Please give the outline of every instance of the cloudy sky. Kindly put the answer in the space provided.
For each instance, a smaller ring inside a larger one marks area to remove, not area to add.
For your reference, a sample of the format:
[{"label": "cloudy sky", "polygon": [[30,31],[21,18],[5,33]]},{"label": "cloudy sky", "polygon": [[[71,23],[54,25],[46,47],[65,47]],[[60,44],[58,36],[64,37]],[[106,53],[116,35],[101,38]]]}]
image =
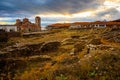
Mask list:
[{"label": "cloudy sky", "polygon": [[119,19],[120,17],[120,0],[0,0],[0,24],[14,24],[16,19],[18,18],[22,20],[22,18],[26,17],[30,19],[33,23],[34,21],[34,17],[36,16],[40,16],[42,19],[42,26],[46,26],[48,24],[61,22],[65,23],[70,22],[87,21],[91,21],[102,20],[107,19],[105,20],[110,20]]}]

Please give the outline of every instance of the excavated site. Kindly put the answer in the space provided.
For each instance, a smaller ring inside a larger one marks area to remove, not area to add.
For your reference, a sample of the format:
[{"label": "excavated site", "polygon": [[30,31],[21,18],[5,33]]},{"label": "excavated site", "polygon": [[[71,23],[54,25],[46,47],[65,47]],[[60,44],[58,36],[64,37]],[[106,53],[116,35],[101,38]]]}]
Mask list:
[{"label": "excavated site", "polygon": [[59,29],[55,29],[57,30],[53,30],[49,31],[49,34],[42,34],[30,36],[23,36],[19,37],[9,38],[7,42],[1,42],[0,45],[0,79],[3,80],[120,80],[120,30],[116,30],[98,29],[83,29],[79,30]]}]

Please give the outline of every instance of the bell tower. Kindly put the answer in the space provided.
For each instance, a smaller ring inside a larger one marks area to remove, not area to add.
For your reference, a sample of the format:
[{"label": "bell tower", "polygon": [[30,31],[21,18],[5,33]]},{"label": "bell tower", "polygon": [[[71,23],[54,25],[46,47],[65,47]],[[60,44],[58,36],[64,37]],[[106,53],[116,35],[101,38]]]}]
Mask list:
[{"label": "bell tower", "polygon": [[39,27],[41,28],[41,18],[38,16],[36,16],[35,19],[35,24]]}]

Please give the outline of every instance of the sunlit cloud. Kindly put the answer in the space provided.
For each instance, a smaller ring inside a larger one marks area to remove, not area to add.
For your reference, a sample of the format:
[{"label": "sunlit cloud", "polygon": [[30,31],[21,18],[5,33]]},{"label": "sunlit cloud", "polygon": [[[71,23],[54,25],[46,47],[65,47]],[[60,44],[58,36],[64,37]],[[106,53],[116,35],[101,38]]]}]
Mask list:
[{"label": "sunlit cloud", "polygon": [[108,8],[115,8],[120,11],[120,0],[106,0],[103,5],[107,7]]},{"label": "sunlit cloud", "polygon": [[73,14],[73,17],[88,17],[94,14],[93,13],[92,11],[87,11],[89,12],[84,12]]},{"label": "sunlit cloud", "polygon": [[13,20],[13,18],[8,18],[0,17],[0,21],[7,20]]},{"label": "sunlit cloud", "polygon": [[59,17],[60,18],[64,17],[68,18],[72,17],[70,15],[58,14],[49,14],[51,13],[47,14],[43,15],[45,14],[37,14],[33,16],[36,17],[34,16],[46,17],[51,18],[55,18]]},{"label": "sunlit cloud", "polygon": [[89,11],[85,12],[81,12],[73,14],[66,14],[68,15],[61,14],[52,14],[46,15],[48,14],[44,15],[38,14],[33,17],[38,16],[51,18],[59,18],[57,17],[62,18],[67,18],[80,17],[78,18],[83,17],[88,17],[92,15],[94,13],[92,11]]},{"label": "sunlit cloud", "polygon": [[40,16],[42,20],[42,24],[46,25],[49,24],[59,22],[67,23],[68,22],[85,21],[91,21],[102,20],[106,19],[109,20],[116,19],[120,18],[120,0],[71,0],[67,1],[61,0],[23,0],[19,2],[16,0],[1,0],[0,5],[0,24],[13,24],[13,21],[15,24],[15,20],[18,18],[22,20],[24,17],[29,18],[31,22],[34,22],[35,20],[35,16]]}]

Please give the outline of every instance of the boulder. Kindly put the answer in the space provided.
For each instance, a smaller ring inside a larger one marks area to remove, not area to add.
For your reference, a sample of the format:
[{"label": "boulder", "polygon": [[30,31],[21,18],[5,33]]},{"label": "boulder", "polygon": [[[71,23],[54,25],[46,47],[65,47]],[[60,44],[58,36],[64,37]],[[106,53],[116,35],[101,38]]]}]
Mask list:
[{"label": "boulder", "polygon": [[55,51],[59,48],[60,44],[60,42],[58,41],[49,41],[51,42],[46,42],[41,46],[40,51],[43,52],[48,52]]}]

